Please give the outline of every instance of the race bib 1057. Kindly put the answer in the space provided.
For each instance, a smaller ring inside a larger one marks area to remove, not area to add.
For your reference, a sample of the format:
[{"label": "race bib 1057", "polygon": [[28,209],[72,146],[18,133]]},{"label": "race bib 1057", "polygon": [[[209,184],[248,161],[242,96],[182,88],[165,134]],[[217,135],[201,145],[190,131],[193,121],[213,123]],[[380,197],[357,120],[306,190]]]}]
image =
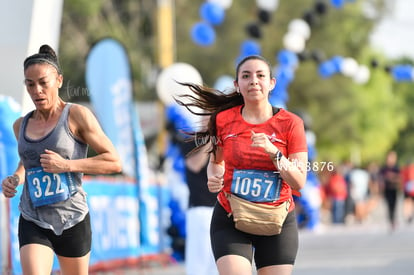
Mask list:
[{"label": "race bib 1057", "polygon": [[241,198],[254,202],[272,202],[278,200],[280,196],[280,191],[282,182],[279,173],[275,173],[274,171],[252,170],[241,170],[235,169],[233,173],[233,178],[231,188],[231,192]]}]

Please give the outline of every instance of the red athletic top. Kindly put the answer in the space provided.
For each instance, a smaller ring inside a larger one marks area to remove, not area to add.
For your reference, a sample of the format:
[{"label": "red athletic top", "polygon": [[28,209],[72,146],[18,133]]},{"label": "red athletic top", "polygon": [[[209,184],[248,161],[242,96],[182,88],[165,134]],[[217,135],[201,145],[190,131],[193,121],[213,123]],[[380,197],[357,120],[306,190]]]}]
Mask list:
[{"label": "red athletic top", "polygon": [[[268,135],[271,142],[287,157],[291,154],[301,152],[307,152],[307,146],[303,121],[296,115],[286,110],[282,109],[270,119],[263,123],[259,124],[251,124],[245,121],[241,114],[242,105],[220,112],[216,118],[217,138],[218,146],[223,147],[223,152],[225,164],[224,185],[223,190],[218,195],[218,200],[228,213],[232,212],[230,206],[224,192],[230,193],[234,169],[252,169],[273,171],[277,170],[272,161],[262,148],[251,147],[251,130],[257,133],[264,133]],[[290,211],[294,209],[291,187],[287,183],[283,181],[279,200],[267,204],[273,204],[277,205],[287,200],[291,199],[291,206]]]},{"label": "red athletic top", "polygon": [[412,163],[413,164],[409,164],[401,169],[401,174],[404,190],[404,192],[408,195],[414,197],[414,186],[412,186],[412,185],[414,181],[414,164]]}]

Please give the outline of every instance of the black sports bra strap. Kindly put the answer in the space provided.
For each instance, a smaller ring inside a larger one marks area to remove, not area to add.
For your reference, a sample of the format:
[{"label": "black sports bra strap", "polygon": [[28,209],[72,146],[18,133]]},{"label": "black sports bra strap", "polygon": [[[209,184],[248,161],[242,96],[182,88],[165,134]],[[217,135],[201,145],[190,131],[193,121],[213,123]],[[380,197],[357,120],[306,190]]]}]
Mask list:
[{"label": "black sports bra strap", "polygon": [[273,114],[273,115],[277,114],[280,110],[280,108],[272,106]]}]

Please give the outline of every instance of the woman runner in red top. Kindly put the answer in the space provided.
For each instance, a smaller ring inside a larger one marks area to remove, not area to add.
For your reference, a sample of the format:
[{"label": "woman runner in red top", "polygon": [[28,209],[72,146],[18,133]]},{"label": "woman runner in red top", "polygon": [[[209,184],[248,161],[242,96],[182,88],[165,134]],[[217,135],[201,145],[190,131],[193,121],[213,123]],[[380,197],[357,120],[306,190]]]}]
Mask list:
[{"label": "woman runner in red top", "polygon": [[[213,251],[219,273],[223,275],[238,275],[251,274],[253,256],[258,275],[274,274],[288,275],[292,272],[298,248],[298,232],[294,209],[292,192],[299,190],[304,186],[306,180],[307,146],[303,121],[296,115],[286,110],[272,107],[268,100],[269,93],[276,86],[276,80],[272,77],[271,66],[263,57],[255,55],[244,58],[236,68],[235,91],[230,94],[225,94],[213,89],[189,83],[183,83],[194,92],[195,96],[191,95],[183,96],[191,99],[191,103],[176,101],[197,115],[211,115],[207,131],[195,133],[195,140],[200,146],[211,145],[210,161],[208,168],[208,187],[211,192],[219,192],[211,223],[210,233]],[[231,193],[257,203],[278,205],[289,199],[290,209],[280,234],[268,236],[254,235],[237,230],[231,215],[231,208],[225,193]],[[279,172],[282,180],[278,188],[270,190],[273,199],[269,200],[264,186],[258,187],[254,185],[267,173]],[[191,107],[198,107],[207,112],[196,112]]]}]

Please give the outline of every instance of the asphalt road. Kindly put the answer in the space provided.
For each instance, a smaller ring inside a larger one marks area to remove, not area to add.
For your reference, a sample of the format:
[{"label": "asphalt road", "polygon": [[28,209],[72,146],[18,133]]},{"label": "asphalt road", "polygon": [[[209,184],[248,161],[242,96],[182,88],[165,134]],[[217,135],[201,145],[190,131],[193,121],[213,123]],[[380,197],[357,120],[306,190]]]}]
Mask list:
[{"label": "asphalt road", "polygon": [[[414,275],[414,224],[406,224],[399,217],[399,225],[395,231],[391,232],[384,218],[385,214],[383,205],[379,204],[378,208],[372,217],[366,222],[362,224],[343,225],[339,226],[326,225],[315,231],[300,231],[300,245],[296,263],[294,268],[293,275],[388,275]],[[149,275],[185,275],[183,264],[172,264],[172,265],[135,269],[127,269],[95,274],[108,275],[130,275],[134,274]]]},{"label": "asphalt road", "polygon": [[294,270],[293,275],[350,275],[348,274],[357,275],[409,275],[414,274],[414,225],[406,225],[402,226],[391,233],[386,225],[380,225],[371,224],[348,227],[329,228],[320,233],[302,232],[300,238],[301,242],[296,264]]}]

